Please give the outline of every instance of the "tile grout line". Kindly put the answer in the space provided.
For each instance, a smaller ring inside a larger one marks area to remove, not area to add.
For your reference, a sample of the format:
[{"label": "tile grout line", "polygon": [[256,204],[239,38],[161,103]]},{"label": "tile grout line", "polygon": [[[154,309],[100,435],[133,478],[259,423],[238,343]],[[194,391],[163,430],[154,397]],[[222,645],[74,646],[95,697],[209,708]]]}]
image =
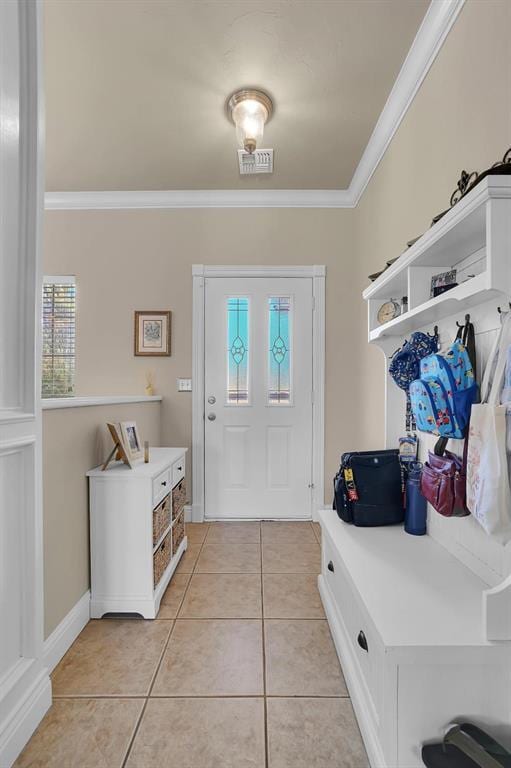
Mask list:
[{"label": "tile grout line", "polygon": [[[152,695],[150,700],[166,699],[263,699],[265,694],[257,693],[252,693],[246,694],[236,693],[234,694],[203,694],[197,695],[185,694],[170,694]],[[78,694],[62,695],[54,698],[57,700],[62,700],[66,701],[73,700],[145,700],[149,698],[141,695],[111,694],[95,694]],[[267,694],[265,698],[272,699],[350,699],[349,693],[336,695],[334,694],[301,694]]]},{"label": "tile grout line", "polygon": [[161,666],[164,656],[169,644],[177,622],[177,617],[181,608],[192,579],[199,557],[209,532],[209,525],[208,530],[201,544],[198,555],[191,573],[187,584],[180,602],[168,636],[165,642],[150,683],[141,712],[136,724],[122,763],[120,768],[125,768],[137,735],[139,731],[154,685],[156,678]]},{"label": "tile grout line", "polygon": [[260,522],[260,562],[261,572],[260,576],[261,580],[261,616],[262,624],[261,628],[262,634],[262,655],[263,677],[263,702],[264,724],[264,738],[265,760],[265,768],[269,768],[268,723],[267,693],[266,676],[266,658],[265,635],[264,593],[263,562],[263,534],[262,522]]}]

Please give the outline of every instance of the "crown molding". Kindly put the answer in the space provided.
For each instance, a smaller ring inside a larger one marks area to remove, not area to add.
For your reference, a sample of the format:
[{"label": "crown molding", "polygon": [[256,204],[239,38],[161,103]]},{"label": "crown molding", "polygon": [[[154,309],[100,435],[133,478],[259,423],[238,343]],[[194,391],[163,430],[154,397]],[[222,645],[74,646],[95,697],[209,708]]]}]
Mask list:
[{"label": "crown molding", "polygon": [[45,210],[96,210],[194,208],[349,208],[356,207],[373,174],[378,166],[466,0],[432,0],[373,131],[348,188],[339,190],[223,190],[219,189],[203,190],[95,191],[47,192],[45,198]]},{"label": "crown molding", "polygon": [[75,192],[47,192],[45,199],[45,210],[138,209],[195,208],[317,208],[336,208],[353,207],[348,190],[163,190],[159,191],[97,191]]},{"label": "crown molding", "polygon": [[356,207],[366,187],[384,155],[390,143],[436,57],[466,0],[432,0],[378,120],[349,186],[349,196],[354,207]]}]

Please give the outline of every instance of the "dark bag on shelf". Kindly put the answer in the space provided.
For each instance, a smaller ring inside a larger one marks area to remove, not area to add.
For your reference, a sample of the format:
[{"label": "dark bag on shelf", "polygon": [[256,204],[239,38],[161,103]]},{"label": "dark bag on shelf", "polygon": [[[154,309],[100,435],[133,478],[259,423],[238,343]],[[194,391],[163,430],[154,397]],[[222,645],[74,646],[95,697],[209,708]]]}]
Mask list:
[{"label": "dark bag on shelf", "polygon": [[424,465],[421,477],[420,488],[423,495],[436,511],[446,517],[457,516],[465,516],[469,514],[466,504],[466,447],[462,459],[449,451],[445,451],[444,455],[440,456],[430,451],[427,461]]},{"label": "dark bag on shelf", "polygon": [[433,743],[423,745],[421,754],[424,765],[428,768],[511,768],[511,753],[502,745],[486,732],[471,723],[465,722],[451,725],[443,739],[443,743]]},{"label": "dark bag on shelf", "polygon": [[376,526],[402,523],[404,519],[403,481],[398,449],[389,450],[345,453],[341,457],[341,466],[334,480],[334,502],[333,507],[343,521],[358,526]]}]

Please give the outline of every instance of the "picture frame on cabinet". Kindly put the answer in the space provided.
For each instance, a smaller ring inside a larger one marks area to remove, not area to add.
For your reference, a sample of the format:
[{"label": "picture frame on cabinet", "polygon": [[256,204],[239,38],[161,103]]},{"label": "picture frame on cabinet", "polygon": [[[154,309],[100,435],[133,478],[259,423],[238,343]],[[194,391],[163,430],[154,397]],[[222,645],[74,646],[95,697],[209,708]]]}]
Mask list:
[{"label": "picture frame on cabinet", "polygon": [[114,443],[114,447],[102,466],[102,470],[105,471],[115,455],[115,460],[122,460],[129,468],[133,468],[132,466],[131,459],[124,442],[121,429],[119,424],[111,423],[107,423],[107,427]]},{"label": "picture frame on cabinet", "polygon": [[134,352],[135,356],[171,356],[171,311],[135,311],[134,332]]},{"label": "picture frame on cabinet", "polygon": [[132,421],[120,422],[121,433],[125,451],[127,452],[131,461],[132,461],[142,458],[143,452],[143,442],[140,437],[136,422]]}]

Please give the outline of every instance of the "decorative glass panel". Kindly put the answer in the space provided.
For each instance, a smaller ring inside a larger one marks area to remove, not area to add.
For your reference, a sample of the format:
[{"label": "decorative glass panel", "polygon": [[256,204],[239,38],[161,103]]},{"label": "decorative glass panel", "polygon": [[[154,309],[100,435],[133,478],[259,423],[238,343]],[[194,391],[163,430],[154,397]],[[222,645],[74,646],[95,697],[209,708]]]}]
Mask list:
[{"label": "decorative glass panel", "polygon": [[290,297],[272,297],[268,299],[269,319],[269,383],[268,400],[271,405],[289,404],[291,399],[291,345],[290,338],[291,304]]},{"label": "decorative glass panel", "polygon": [[228,373],[227,378],[228,382],[227,389],[227,402],[231,404],[248,404],[248,371],[249,337],[248,321],[249,305],[249,298],[231,297],[227,301],[227,312],[228,316],[227,327],[227,367]]}]

